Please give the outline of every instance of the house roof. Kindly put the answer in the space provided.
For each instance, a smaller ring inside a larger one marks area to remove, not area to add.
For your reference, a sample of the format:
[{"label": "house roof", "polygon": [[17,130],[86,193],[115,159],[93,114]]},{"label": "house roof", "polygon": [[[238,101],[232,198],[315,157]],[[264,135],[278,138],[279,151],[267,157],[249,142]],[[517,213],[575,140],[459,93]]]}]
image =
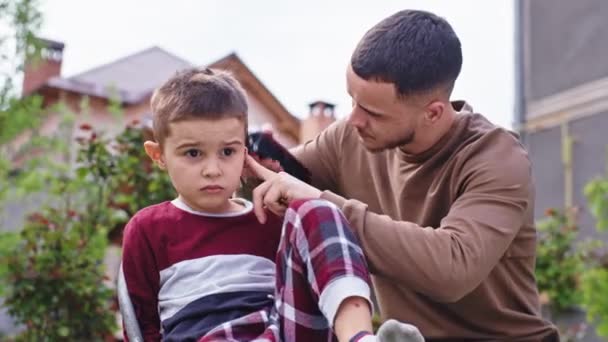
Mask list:
[{"label": "house roof", "polygon": [[48,86],[94,96],[105,98],[115,97],[128,105],[141,102],[151,93],[153,89],[177,71],[194,65],[193,64],[158,47],[152,47],[134,54],[127,56],[68,78],[54,77],[47,82]]},{"label": "house roof", "polygon": [[253,95],[274,114],[278,122],[277,129],[290,135],[295,141],[299,141],[300,131],[300,120],[293,116],[261,81],[254,74],[234,52],[215,62],[208,65],[208,67],[228,70],[232,71],[239,81],[249,94]]},{"label": "house roof", "polygon": [[[185,68],[194,66],[194,64],[170,53],[159,47],[152,47],[78,74],[68,78],[54,77],[47,81],[46,86],[65,90],[86,95],[104,98],[115,98],[126,104],[135,104],[147,101],[153,90],[177,71]],[[278,122],[278,130],[286,133],[298,142],[300,126],[300,121],[289,112],[252,72],[234,52],[208,65],[210,67],[230,70],[241,83],[248,93],[254,96],[274,114]]]}]

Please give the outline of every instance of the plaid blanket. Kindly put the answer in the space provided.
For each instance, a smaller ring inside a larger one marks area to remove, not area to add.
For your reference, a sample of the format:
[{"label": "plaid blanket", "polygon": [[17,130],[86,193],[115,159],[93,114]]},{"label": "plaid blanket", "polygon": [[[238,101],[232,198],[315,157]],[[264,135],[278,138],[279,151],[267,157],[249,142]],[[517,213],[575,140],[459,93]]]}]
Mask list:
[{"label": "plaid blanket", "polygon": [[[348,284],[351,280],[356,283],[362,280],[369,290],[370,281],[367,265],[362,251],[342,214],[336,206],[324,200],[299,200],[292,203],[286,212],[282,230],[282,236],[276,259],[276,288],[274,298],[274,304],[243,317],[226,322],[207,333],[198,342],[223,341],[263,341],[267,342],[292,341],[338,341],[331,329],[336,307],[327,309],[332,304],[322,305],[324,291],[328,290],[337,280],[342,280],[341,284]],[[348,287],[340,289],[342,298],[352,295],[361,295],[357,292],[349,293]],[[336,300],[335,292],[330,296]]]}]

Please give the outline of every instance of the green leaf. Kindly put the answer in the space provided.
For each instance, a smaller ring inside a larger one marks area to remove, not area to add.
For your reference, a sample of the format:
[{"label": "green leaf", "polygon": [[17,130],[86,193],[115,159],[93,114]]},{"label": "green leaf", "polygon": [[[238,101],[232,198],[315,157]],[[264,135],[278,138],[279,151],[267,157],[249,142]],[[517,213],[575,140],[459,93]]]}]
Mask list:
[{"label": "green leaf", "polygon": [[66,337],[70,335],[70,329],[68,327],[64,326],[63,326],[59,328],[58,331],[59,336],[64,337]]}]

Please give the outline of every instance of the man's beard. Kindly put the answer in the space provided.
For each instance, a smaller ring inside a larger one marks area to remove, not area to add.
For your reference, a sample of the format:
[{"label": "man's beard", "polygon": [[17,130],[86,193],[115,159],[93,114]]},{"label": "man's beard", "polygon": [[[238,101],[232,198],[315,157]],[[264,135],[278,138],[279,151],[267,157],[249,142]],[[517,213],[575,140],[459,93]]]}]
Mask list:
[{"label": "man's beard", "polygon": [[415,135],[415,130],[410,130],[405,136],[399,137],[384,144],[384,146],[374,147],[366,147],[367,150],[373,153],[378,153],[383,151],[400,147],[407,145],[414,141]]}]

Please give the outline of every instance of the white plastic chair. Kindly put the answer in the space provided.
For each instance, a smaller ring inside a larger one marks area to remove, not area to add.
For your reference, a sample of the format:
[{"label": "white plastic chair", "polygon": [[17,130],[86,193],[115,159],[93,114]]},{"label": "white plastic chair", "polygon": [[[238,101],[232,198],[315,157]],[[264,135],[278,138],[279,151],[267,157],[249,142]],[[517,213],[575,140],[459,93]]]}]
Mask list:
[{"label": "white plastic chair", "polygon": [[117,284],[117,293],[120,310],[124,324],[124,330],[130,342],[144,342],[131,300],[128,291],[123,271],[122,262],[119,269]]}]

